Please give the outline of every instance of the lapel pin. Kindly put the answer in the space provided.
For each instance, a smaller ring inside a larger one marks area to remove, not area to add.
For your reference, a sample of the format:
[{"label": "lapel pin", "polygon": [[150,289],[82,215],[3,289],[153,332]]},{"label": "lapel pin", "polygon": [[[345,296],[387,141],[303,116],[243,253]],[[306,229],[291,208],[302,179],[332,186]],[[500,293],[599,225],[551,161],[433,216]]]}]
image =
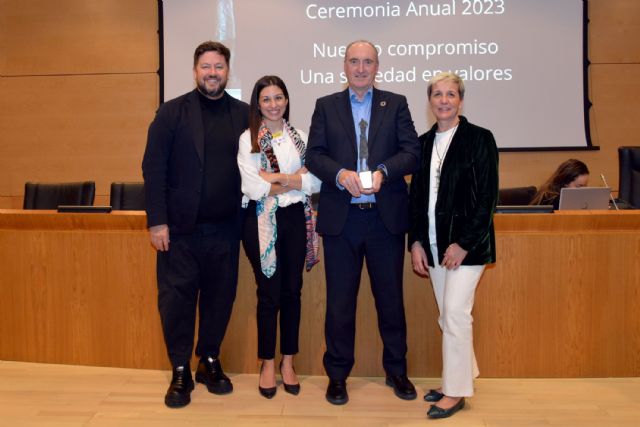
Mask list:
[{"label": "lapel pin", "polygon": [[381,107],[385,107],[386,105],[386,101],[381,101],[380,104]]}]

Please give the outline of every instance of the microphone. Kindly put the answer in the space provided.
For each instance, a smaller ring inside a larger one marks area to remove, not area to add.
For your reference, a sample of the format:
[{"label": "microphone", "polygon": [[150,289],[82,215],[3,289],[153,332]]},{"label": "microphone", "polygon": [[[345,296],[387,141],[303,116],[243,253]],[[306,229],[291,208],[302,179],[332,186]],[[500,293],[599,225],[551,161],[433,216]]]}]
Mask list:
[{"label": "microphone", "polygon": [[[618,206],[614,199],[611,190],[610,192],[610,198],[613,203],[615,210],[619,210]],[[605,187],[609,187],[607,183],[603,173],[600,173],[600,177]]]}]

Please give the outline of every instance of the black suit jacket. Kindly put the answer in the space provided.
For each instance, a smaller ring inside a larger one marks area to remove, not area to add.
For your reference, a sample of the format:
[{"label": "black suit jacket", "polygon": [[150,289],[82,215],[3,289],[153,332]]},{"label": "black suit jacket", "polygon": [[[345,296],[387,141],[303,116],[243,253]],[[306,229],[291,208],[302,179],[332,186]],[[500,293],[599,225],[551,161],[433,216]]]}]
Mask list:
[{"label": "black suit jacket", "polygon": [[[201,195],[204,170],[204,146],[205,138],[199,93],[195,90],[162,104],[149,128],[147,144],[142,165],[145,188],[147,222],[149,227],[162,224],[168,224],[172,233],[191,233],[195,228]],[[248,105],[224,93],[229,99],[230,113],[237,155],[239,137],[248,126]],[[238,178],[237,189],[237,207],[241,207],[241,196],[240,183]]]},{"label": "black suit jacket", "polygon": [[[408,195],[407,186],[404,176],[413,173],[418,167],[420,149],[416,133],[405,96],[379,90],[373,88],[373,92],[369,133],[368,138],[369,165],[373,169],[383,163],[386,167],[388,176],[380,191],[375,195],[379,213],[384,224],[391,233],[398,234],[406,232],[408,228]],[[348,89],[343,91],[318,99],[313,113],[306,158],[306,163],[310,171],[322,180],[319,202],[317,229],[319,233],[330,235],[340,234],[345,224],[351,199],[350,193],[335,186],[338,171],[343,168],[355,171],[357,167],[357,142]]]},{"label": "black suit jacket", "polygon": [[[461,264],[465,265],[479,265],[494,262],[496,257],[493,219],[498,197],[498,151],[491,131],[469,123],[465,117],[461,116],[458,128],[452,140],[442,166],[438,195],[435,208],[437,244],[440,264],[447,247],[453,242],[469,252]],[[420,169],[411,179],[411,225],[408,238],[409,249],[415,241],[419,241],[424,248],[430,265],[434,266],[428,234],[428,202],[430,183],[430,166],[437,123],[428,132],[420,136],[423,151]]]}]

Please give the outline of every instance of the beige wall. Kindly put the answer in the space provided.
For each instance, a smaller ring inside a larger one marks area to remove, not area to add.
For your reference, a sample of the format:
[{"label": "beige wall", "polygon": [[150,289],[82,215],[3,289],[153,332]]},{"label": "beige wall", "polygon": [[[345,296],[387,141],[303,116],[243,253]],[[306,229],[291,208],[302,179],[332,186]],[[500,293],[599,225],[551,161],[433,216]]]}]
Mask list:
[{"label": "beige wall", "polygon": [[[62,181],[94,179],[97,184],[96,204],[108,203],[109,183],[116,180],[141,180],[140,164],[146,140],[146,131],[159,102],[157,11],[157,0],[69,0],[49,1],[0,0],[0,208],[21,208],[24,181]],[[567,157],[577,157],[585,161],[594,174],[591,182],[599,186],[598,173],[603,172],[615,189],[618,181],[617,147],[621,145],[640,145],[640,55],[640,3],[636,0],[590,0],[590,50],[591,134],[598,151],[502,153],[500,170],[501,186],[538,185]],[[558,75],[557,96],[562,96],[563,79],[582,77]],[[544,124],[540,123],[540,137],[544,138]],[[513,99],[514,106],[527,100]],[[553,109],[554,101],[549,99],[549,108]]]}]

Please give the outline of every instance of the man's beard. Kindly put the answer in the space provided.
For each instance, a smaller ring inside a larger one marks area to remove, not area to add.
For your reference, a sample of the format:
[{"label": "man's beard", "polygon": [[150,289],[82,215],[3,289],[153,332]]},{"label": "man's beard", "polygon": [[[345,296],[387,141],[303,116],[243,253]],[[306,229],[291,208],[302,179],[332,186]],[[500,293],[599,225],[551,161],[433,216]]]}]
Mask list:
[{"label": "man's beard", "polygon": [[226,81],[218,80],[218,85],[216,89],[212,90],[207,89],[205,84],[198,81],[197,84],[198,90],[204,95],[211,98],[216,98],[220,97],[223,93],[226,87]]}]

